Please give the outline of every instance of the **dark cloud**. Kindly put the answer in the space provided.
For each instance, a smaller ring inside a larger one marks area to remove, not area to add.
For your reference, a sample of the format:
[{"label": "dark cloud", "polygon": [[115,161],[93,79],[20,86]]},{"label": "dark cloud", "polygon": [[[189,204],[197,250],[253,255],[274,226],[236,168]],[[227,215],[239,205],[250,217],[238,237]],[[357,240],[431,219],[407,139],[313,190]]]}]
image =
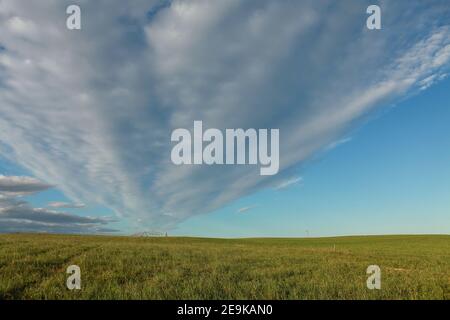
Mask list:
[{"label": "dark cloud", "polygon": [[[22,199],[23,196],[46,190],[52,186],[31,177],[0,176],[0,232],[34,232],[57,233],[110,233],[117,232],[117,230],[105,227],[107,224],[115,221],[109,218],[101,217],[92,217],[75,215],[70,213],[47,209],[48,208],[34,208],[26,201]],[[51,202],[55,208],[82,208],[81,204],[73,204],[62,202]]]},{"label": "dark cloud", "polygon": [[57,224],[45,223],[33,221],[17,219],[4,219],[0,218],[0,233],[26,232],[35,233],[56,233],[87,234],[110,233],[119,232],[115,229],[99,227],[95,225],[77,224]]},{"label": "dark cloud", "polygon": [[24,201],[13,199],[0,200],[0,232],[37,232],[60,233],[112,233],[118,231],[114,229],[105,227],[108,223],[115,222],[112,219],[100,217],[90,217],[74,215],[69,213],[50,210],[42,208],[34,208]]},{"label": "dark cloud", "polygon": [[52,186],[32,177],[16,176],[6,176],[0,175],[0,194],[15,196],[26,195],[39,192],[44,191],[52,187]]},{"label": "dark cloud", "polygon": [[98,218],[84,217],[67,213],[54,211],[42,208],[34,208],[28,205],[29,204],[22,204],[15,206],[4,208],[0,208],[0,219],[13,219],[24,220],[47,223],[70,224],[105,224],[109,222],[104,219]]}]

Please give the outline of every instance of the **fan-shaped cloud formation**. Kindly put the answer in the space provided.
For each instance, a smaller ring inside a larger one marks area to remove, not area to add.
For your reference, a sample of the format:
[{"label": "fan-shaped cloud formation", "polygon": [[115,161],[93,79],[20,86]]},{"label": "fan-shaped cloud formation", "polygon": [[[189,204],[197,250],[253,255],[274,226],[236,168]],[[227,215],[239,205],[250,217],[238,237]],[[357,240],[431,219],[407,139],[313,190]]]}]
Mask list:
[{"label": "fan-shaped cloud formation", "polygon": [[[355,122],[378,106],[384,105],[433,83],[445,75],[450,61],[449,1],[429,1],[425,8],[422,1],[395,1],[382,3],[383,28],[380,32],[365,29],[366,9],[370,1],[171,1],[162,6],[160,1],[79,1],[82,9],[82,31],[70,31],[65,28],[65,9],[72,1],[50,0],[35,1],[2,0],[0,7],[0,154],[25,167],[39,178],[59,188],[75,202],[103,204],[123,215],[157,226],[174,224],[195,214],[211,211],[242,196],[281,182],[292,174],[292,169],[314,154],[342,137]],[[202,120],[205,126],[216,128],[280,128],[280,174],[276,177],[261,177],[253,166],[208,167],[204,166],[174,166],[170,161],[170,134],[174,128],[190,128],[194,120]]]}]

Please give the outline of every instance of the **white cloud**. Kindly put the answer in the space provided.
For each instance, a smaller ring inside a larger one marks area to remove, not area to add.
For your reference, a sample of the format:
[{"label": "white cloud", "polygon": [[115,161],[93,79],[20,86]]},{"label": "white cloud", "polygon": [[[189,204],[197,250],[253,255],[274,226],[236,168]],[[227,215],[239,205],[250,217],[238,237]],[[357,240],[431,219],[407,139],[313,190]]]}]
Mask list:
[{"label": "white cloud", "polygon": [[84,208],[86,205],[82,203],[78,203],[60,202],[50,202],[48,205],[48,207],[55,208],[74,208],[72,209]]},{"label": "white cloud", "polygon": [[31,21],[28,21],[16,16],[13,16],[6,21],[6,26],[8,30],[9,31],[17,35],[21,36],[25,36],[31,38],[34,36],[37,36],[36,30],[38,26],[34,25]]},{"label": "white cloud", "polygon": [[285,189],[294,185],[296,185],[304,181],[302,177],[292,177],[292,178],[285,180],[278,184],[275,188],[275,190],[280,190]]},{"label": "white cloud", "polygon": [[[377,107],[402,97],[426,84],[428,79],[440,79],[450,65],[450,29],[445,18],[450,9],[444,2],[436,0],[424,7],[419,0],[384,4],[383,11],[390,10],[384,19],[381,33],[364,29],[366,3],[359,1],[276,2],[263,0],[251,3],[242,1],[173,1],[170,6],[161,7],[158,1],[80,1],[84,28],[80,31],[70,31],[64,28],[65,9],[69,1],[44,1],[2,0],[0,7],[0,57],[0,154],[28,169],[38,178],[58,187],[74,202],[96,203],[110,207],[118,214],[140,219],[153,226],[172,225],[193,215],[213,210],[250,193],[285,180],[295,167],[334,141],[338,141],[356,121]],[[280,128],[281,174],[276,178],[261,177],[253,166],[215,167],[174,167],[170,161],[170,132],[177,127],[190,128],[194,120],[202,120],[206,126],[217,128]],[[33,25],[39,33],[39,41],[29,37],[29,29],[25,25]]]},{"label": "white cloud", "polygon": [[325,149],[327,151],[334,149],[338,147],[351,141],[352,141],[352,138],[350,137],[346,137],[341,139],[340,139],[329,144]]},{"label": "white cloud", "polygon": [[243,213],[251,210],[255,208],[257,206],[255,205],[251,206],[248,206],[240,208],[237,211],[237,213]]}]

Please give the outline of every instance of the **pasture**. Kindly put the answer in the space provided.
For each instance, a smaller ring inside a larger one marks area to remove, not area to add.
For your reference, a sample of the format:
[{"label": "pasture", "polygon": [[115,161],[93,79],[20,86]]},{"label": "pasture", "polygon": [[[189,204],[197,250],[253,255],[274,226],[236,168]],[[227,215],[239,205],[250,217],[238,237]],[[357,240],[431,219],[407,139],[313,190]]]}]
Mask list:
[{"label": "pasture", "polygon": [[[328,238],[244,239],[217,239],[169,237],[151,238],[22,234],[0,234],[0,299],[450,299],[450,236],[367,236]],[[78,265],[81,269],[81,290],[68,290],[66,286],[66,268],[71,265]],[[367,275],[366,270],[369,265],[378,265],[381,269],[381,290],[369,290],[366,285]]]}]

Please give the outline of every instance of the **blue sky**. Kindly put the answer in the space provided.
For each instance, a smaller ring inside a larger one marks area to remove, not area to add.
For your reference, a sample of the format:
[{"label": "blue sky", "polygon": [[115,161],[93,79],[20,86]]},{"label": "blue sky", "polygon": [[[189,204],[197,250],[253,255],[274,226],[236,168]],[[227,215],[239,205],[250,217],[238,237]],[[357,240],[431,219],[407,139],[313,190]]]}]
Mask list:
[{"label": "blue sky", "polygon": [[[378,1],[382,14],[382,30],[366,29],[367,8],[373,1],[286,1],[182,1],[139,0],[125,4],[121,1],[75,1],[81,8],[82,30],[68,30],[65,25],[66,7],[74,2],[46,0],[37,2],[6,0],[0,3],[0,204],[0,231],[20,231],[94,233],[131,233],[149,230],[169,230],[169,234],[230,237],[261,236],[319,236],[353,234],[408,233],[449,233],[449,138],[450,8],[447,0],[419,1]],[[202,120],[205,127],[223,130],[230,128],[280,129],[280,172],[274,176],[260,176],[258,166],[176,166],[171,161],[171,133],[178,128],[192,129],[195,120]]]},{"label": "blue sky", "polygon": [[[349,135],[350,140],[308,162],[297,174],[303,178],[303,182],[279,191],[271,189],[256,193],[211,214],[195,217],[179,226],[176,234],[232,237],[263,236],[290,237],[322,236],[366,234],[402,234],[429,233],[446,234],[450,233],[450,138],[450,78],[437,85],[394,106],[387,107],[375,117]],[[241,213],[237,210],[247,207],[253,208]]]}]

